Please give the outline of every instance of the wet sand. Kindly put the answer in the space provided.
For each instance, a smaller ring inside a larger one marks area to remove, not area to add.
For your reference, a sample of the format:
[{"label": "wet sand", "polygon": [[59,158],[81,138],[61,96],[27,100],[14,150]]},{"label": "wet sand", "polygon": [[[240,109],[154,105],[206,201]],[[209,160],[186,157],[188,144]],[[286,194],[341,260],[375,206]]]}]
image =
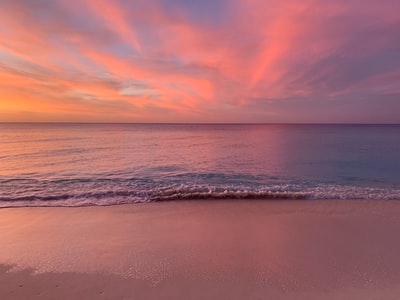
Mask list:
[{"label": "wet sand", "polygon": [[220,201],[183,201],[126,205],[106,207],[58,208],[24,208],[0,210],[0,299],[390,299],[400,299],[400,201],[317,200],[253,201],[224,200]]}]

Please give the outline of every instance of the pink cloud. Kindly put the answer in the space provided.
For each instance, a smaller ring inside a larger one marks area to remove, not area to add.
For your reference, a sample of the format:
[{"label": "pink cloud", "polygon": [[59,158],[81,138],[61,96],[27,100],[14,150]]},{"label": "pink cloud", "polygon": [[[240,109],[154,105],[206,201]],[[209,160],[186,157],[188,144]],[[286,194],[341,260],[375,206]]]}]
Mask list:
[{"label": "pink cloud", "polygon": [[104,20],[107,26],[113,31],[125,42],[129,43],[135,49],[140,52],[141,47],[136,35],[135,30],[132,25],[132,23],[128,23],[127,17],[124,13],[123,8],[115,4],[116,3],[108,0],[99,1],[93,0],[86,0],[86,3],[94,14],[99,18]]},{"label": "pink cloud", "polygon": [[[312,116],[317,114],[342,120],[318,103],[328,98],[339,107],[355,98],[366,98],[357,114],[370,115],[371,100],[387,94],[399,94],[400,46],[398,2],[393,0],[363,2],[359,0],[327,2],[320,0],[291,0],[283,2],[257,0],[221,2],[224,9],[213,15],[213,4],[205,0],[202,14],[190,7],[189,3],[170,7],[163,0],[151,1],[101,1],[85,0],[83,6],[70,1],[51,1],[46,5],[21,0],[4,4],[0,13],[0,73],[2,96],[0,111],[6,109],[12,115],[10,102],[19,103],[18,109],[32,110],[55,115],[68,109],[70,117],[82,114],[91,120],[111,120],[106,116],[106,110],[113,111],[116,120],[131,121],[239,121],[290,122],[292,117],[301,114],[300,120],[318,120]],[[299,102],[309,106],[307,113],[297,107]],[[400,108],[391,102],[390,110]]]}]

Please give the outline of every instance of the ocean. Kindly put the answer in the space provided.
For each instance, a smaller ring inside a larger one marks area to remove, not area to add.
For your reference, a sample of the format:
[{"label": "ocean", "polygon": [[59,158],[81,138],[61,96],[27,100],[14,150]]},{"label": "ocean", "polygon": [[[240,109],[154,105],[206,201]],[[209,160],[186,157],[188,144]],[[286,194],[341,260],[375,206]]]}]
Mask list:
[{"label": "ocean", "polygon": [[400,125],[328,125],[306,124],[131,124],[1,123],[0,128],[0,207],[43,206],[71,206],[110,205],[170,200],[233,199],[351,199],[400,200]]}]

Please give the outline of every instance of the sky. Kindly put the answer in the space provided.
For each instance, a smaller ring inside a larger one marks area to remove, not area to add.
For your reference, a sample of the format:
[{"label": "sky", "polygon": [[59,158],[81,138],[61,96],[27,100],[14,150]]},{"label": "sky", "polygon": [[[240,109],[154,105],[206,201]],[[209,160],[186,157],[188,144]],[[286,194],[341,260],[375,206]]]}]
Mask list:
[{"label": "sky", "polygon": [[213,122],[312,123],[400,123],[400,0],[200,0],[12,0],[0,0],[0,122]]}]

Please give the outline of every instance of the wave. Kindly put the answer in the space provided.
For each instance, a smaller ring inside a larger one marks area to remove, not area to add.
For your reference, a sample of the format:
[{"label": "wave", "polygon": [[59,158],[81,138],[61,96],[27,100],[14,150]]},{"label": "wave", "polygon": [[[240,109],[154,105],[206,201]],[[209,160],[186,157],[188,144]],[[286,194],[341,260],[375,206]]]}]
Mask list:
[{"label": "wave", "polygon": [[12,202],[19,201],[55,201],[71,199],[76,199],[83,198],[81,199],[98,198],[114,197],[118,196],[123,197],[135,196],[135,192],[125,191],[109,191],[105,192],[94,193],[72,194],[48,195],[41,196],[39,195],[30,195],[18,197],[0,197],[0,201]]},{"label": "wave", "polygon": [[[109,181],[94,182],[81,180],[72,182],[64,181],[47,182],[41,186],[31,182],[29,186],[25,180],[23,190],[20,185],[18,191],[9,186],[6,192],[0,190],[0,207],[50,206],[96,206],[168,201],[195,200],[220,200],[224,199],[265,200],[342,199],[400,200],[400,188],[380,188],[334,185],[326,184],[309,185],[303,184],[276,184],[268,186],[249,186],[245,187],[232,185],[194,185],[157,183],[153,182]],[[15,187],[16,182],[10,183]]]},{"label": "wave", "polygon": [[306,199],[308,195],[301,193],[296,193],[284,191],[230,191],[226,190],[222,192],[208,191],[209,192],[200,191],[196,192],[190,191],[186,191],[178,190],[154,195],[150,197],[150,201],[157,201],[180,200],[195,200],[208,199],[212,200],[225,199],[286,199]]},{"label": "wave", "polygon": [[228,191],[226,190],[222,192],[212,191],[199,191],[176,189],[178,190],[169,190],[165,192],[150,194],[146,196],[140,195],[136,192],[132,191],[113,191],[77,194],[42,195],[31,195],[16,197],[0,197],[0,208],[2,203],[3,202],[42,202],[71,200],[77,203],[81,200],[93,200],[108,199],[112,202],[112,198],[126,198],[126,203],[135,202],[147,202],[170,201],[177,200],[224,199],[306,199],[307,195],[300,193],[292,193],[283,191]]}]

